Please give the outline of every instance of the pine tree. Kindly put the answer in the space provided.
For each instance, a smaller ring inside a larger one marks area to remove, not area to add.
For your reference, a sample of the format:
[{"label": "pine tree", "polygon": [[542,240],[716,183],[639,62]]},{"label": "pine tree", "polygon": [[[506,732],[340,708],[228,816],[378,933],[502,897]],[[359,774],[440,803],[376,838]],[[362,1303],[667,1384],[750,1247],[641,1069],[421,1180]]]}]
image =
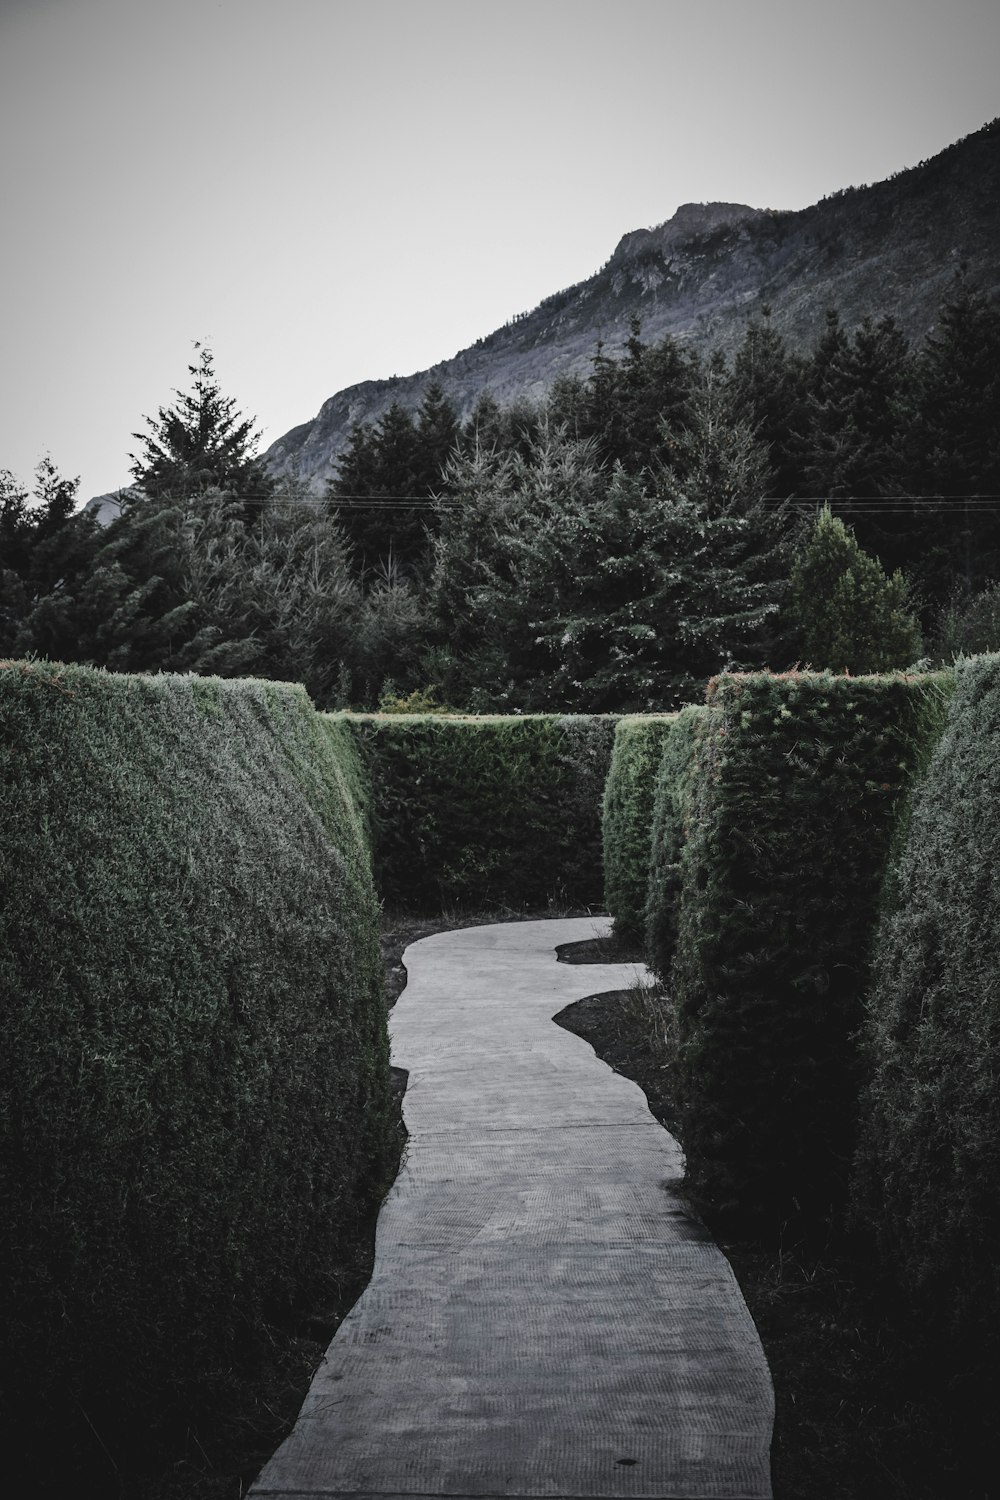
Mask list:
[{"label": "pine tree", "polygon": [[174,391],[178,401],[171,407],[159,409],[156,418],[145,417],[149,432],[132,434],[142,445],[141,454],[131,454],[130,470],[139,488],[147,497],[185,499],[212,488],[224,490],[252,504],[265,501],[273,490],[273,482],[255,451],[260,435],[252,419],[239,415],[234,398],[223,396],[216,377],[211,350],[195,345],[200,351],[197,364],[189,365],[193,388],[187,392]]},{"label": "pine tree", "polygon": [[691,404],[700,374],[699,360],[692,351],[684,349],[668,335],[652,346],[641,344],[639,319],[633,318],[621,371],[624,433],[620,460],[627,472],[638,475],[657,466],[664,458],[664,445],[673,433],[685,427],[690,418]]},{"label": "pine tree", "polygon": [[416,415],[417,457],[416,493],[429,497],[442,492],[444,471],[458,441],[459,426],[455,409],[438,381],[434,379],[425,391]]},{"label": "pine tree", "polygon": [[599,506],[569,529],[561,554],[562,582],[552,617],[534,622],[549,651],[550,669],[536,696],[567,711],[636,712],[674,708],[701,697],[707,678],[726,667],[766,665],[771,621],[778,613],[782,593],[781,534],[772,514],[709,513],[677,488],[664,486],[652,493],[618,467]]},{"label": "pine tree", "polygon": [[231,640],[193,595],[185,566],[190,542],[190,522],[183,503],[166,496],[135,501],[105,530],[94,533],[92,551],[75,572],[38,599],[19,630],[17,650],[32,650],[53,659],[83,662],[122,671],[168,670],[228,674],[252,671],[260,652],[249,639]]},{"label": "pine tree", "polygon": [[701,374],[686,402],[686,423],[672,429],[665,420],[662,425],[666,454],[666,484],[680,484],[686,495],[714,513],[750,508],[771,492],[772,479],[767,450],[749,423],[738,415],[731,386],[726,377],[721,355],[715,355]]},{"label": "pine tree", "polygon": [[454,458],[447,473],[450,504],[442,509],[431,591],[432,606],[439,630],[436,671],[447,699],[470,707],[495,708],[524,707],[532,680],[543,670],[547,661],[530,621],[540,599],[551,599],[556,580],[548,571],[551,555],[558,550],[558,529],[567,514],[587,514],[602,482],[593,444],[572,438],[543,419],[527,454],[480,447]]},{"label": "pine tree", "polygon": [[466,505],[443,518],[435,583],[436,611],[453,653],[444,686],[449,699],[484,708],[514,707],[574,711],[623,711],[674,706],[699,694],[707,677],[727,665],[763,663],[769,656],[787,570],[784,516],[760,507],[747,480],[764,466],[761,454],[740,443],[734,459],[720,426],[688,433],[690,494],[669,474],[652,490],[618,465],[609,477],[597,463],[594,446],[545,429],[529,464],[508,456],[479,454],[455,480]]},{"label": "pine tree", "polygon": [[850,530],[825,505],[818,514],[812,532],[792,568],[789,609],[798,633],[800,658],[812,668],[857,674],[903,668],[921,654],[921,635],[904,575],[898,572],[887,578],[877,560],[863,551]]},{"label": "pine tree", "polygon": [[86,513],[74,513],[80,479],[63,479],[47,455],[36,466],[33,496],[7,471],[0,471],[0,651],[12,652],[24,618],[29,614],[34,602],[64,578],[88,565],[92,550],[93,517]]},{"label": "pine tree", "polygon": [[395,401],[375,424],[360,424],[353,429],[348,446],[338,461],[338,474],[327,491],[332,510],[352,547],[356,571],[363,577],[368,572],[374,578],[381,568],[400,569],[408,576],[421,576],[428,566],[436,514],[430,501],[447,487],[443,472],[460,436],[455,410],[438,381],[430,382],[416,415]]},{"label": "pine tree", "polygon": [[824,340],[828,356],[815,372],[808,403],[808,451],[804,479],[811,492],[832,498],[849,497],[869,499],[901,493],[904,474],[904,446],[914,374],[907,344],[891,316],[875,323],[867,317],[849,340],[837,324],[830,326]]},{"label": "pine tree", "polygon": [[1000,304],[969,288],[960,275],[953,299],[942,308],[937,331],[926,339],[918,363],[918,394],[910,444],[911,482],[915,493],[946,498],[935,511],[935,532],[923,570],[929,590],[943,600],[957,584],[967,592],[982,586],[1000,573],[1000,527],[995,506],[1000,492]]},{"label": "pine tree", "polygon": [[[527,459],[538,434],[543,412],[529,398],[521,397],[502,407],[490,392],[483,392],[461,427],[459,446],[465,457],[470,457],[477,451],[488,452],[495,449],[499,452],[520,455]],[[577,436],[575,417],[565,420],[553,414],[553,396],[552,391],[546,407],[547,419],[553,429],[560,427]],[[557,378],[555,385],[561,389],[582,389],[582,383],[575,376]],[[576,398],[569,396],[570,403]]]},{"label": "pine tree", "polygon": [[938,330],[926,339],[919,364],[919,389],[915,444],[916,476],[923,486],[923,492],[962,497],[972,493],[995,495],[1000,493],[1000,305],[967,287],[960,277],[953,299],[941,309]]},{"label": "pine tree", "polygon": [[790,352],[783,338],[772,325],[770,308],[762,309],[762,322],[750,322],[742,344],[735,355],[729,381],[734,416],[746,422],[765,447],[773,480],[773,493],[784,498],[803,492],[802,443],[805,361]]}]

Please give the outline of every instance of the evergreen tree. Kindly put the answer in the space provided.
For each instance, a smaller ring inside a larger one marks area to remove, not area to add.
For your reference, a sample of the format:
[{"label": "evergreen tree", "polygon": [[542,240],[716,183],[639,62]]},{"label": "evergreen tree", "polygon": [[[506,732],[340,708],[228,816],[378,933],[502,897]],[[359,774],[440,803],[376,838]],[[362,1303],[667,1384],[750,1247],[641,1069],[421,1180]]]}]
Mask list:
[{"label": "evergreen tree", "polygon": [[408,562],[425,547],[421,511],[415,503],[421,483],[418,436],[412,413],[395,401],[374,424],[358,424],[353,430],[347,447],[338,460],[337,474],[327,490],[331,512],[351,546],[355,571],[360,575],[390,561]]},{"label": "evergreen tree", "polygon": [[[787,570],[784,515],[759,506],[748,480],[763,471],[762,454],[742,443],[733,458],[721,426],[695,424],[686,432],[690,493],[666,473],[654,492],[617,465],[609,478],[596,461],[594,445],[544,430],[530,463],[495,454],[475,456],[456,485],[467,504],[443,517],[435,581],[436,610],[452,652],[443,683],[448,698],[471,706],[610,711],[672,706],[699,692],[707,677],[727,664],[767,661]],[[702,406],[713,412],[711,393]]]},{"label": "evergreen tree", "polygon": [[437,522],[431,499],[445,489],[444,471],[460,437],[456,411],[437,380],[430,382],[415,415],[395,401],[374,425],[360,424],[353,431],[347,448],[338,461],[338,473],[328,492],[332,510],[352,547],[356,569],[361,575],[387,568],[401,569],[405,575],[422,575],[429,563],[431,537]]},{"label": "evergreen tree", "polygon": [[919,365],[917,420],[914,432],[915,474],[924,492],[957,497],[1000,494],[1000,305],[969,289],[960,278],[954,298],[941,309],[938,330],[925,340]]},{"label": "evergreen tree", "polygon": [[782,518],[758,505],[723,506],[692,497],[665,476],[653,492],[619,467],[596,507],[565,522],[560,546],[548,563],[559,572],[552,611],[533,622],[549,652],[549,672],[532,688],[536,701],[576,712],[639,711],[674,708],[700,698],[708,678],[723,669],[767,665],[784,588],[786,565]]},{"label": "evergreen tree", "polygon": [[[484,392],[477,400],[471,412],[462,425],[458,447],[465,456],[470,458],[477,450],[487,453],[494,450],[527,458],[538,435],[542,414],[538,406],[527,398],[521,397],[502,407],[490,392]],[[563,427],[575,435],[575,423],[554,416],[551,398],[546,408],[548,421],[553,428]],[[560,377],[555,384],[560,387],[567,382],[571,386],[580,384],[575,377]]]},{"label": "evergreen tree", "polygon": [[596,453],[599,461],[608,464],[619,462],[628,451],[626,400],[621,362],[605,353],[603,341],[599,341],[591,361],[591,369],[584,386],[580,428],[580,436],[592,440],[596,445]]},{"label": "evergreen tree", "polygon": [[90,552],[77,556],[55,586],[35,599],[18,624],[16,649],[128,671],[173,670],[227,675],[251,675],[302,682],[318,705],[325,708],[355,691],[372,704],[392,656],[404,676],[418,655],[425,630],[423,616],[405,582],[384,579],[365,601],[349,568],[346,544],[334,522],[293,486],[287,486],[247,522],[242,500],[212,488],[185,500],[136,497],[107,529],[89,527]]},{"label": "evergreen tree", "polygon": [[22,622],[38,597],[47,593],[57,580],[85,565],[89,561],[94,523],[90,514],[74,513],[79,480],[62,478],[47,455],[37,464],[32,497],[9,471],[0,471],[0,651],[12,652]]},{"label": "evergreen tree", "polygon": [[669,445],[672,435],[686,426],[690,420],[691,404],[700,376],[700,364],[693,351],[685,350],[668,335],[651,347],[641,343],[639,319],[633,318],[621,368],[621,397],[623,408],[623,432],[622,451],[615,455],[627,472],[638,475],[668,460]]},{"label": "evergreen tree", "polygon": [[176,391],[177,401],[171,408],[160,408],[155,418],[145,417],[149,432],[132,434],[143,446],[140,455],[131,454],[130,472],[144,494],[155,499],[166,495],[182,500],[211,488],[225,490],[252,504],[264,501],[273,491],[273,482],[255,451],[260,435],[251,419],[238,414],[234,398],[223,396],[217,381],[211,350],[195,345],[200,351],[197,364],[188,366],[193,388],[187,392]]},{"label": "evergreen tree", "polygon": [[447,474],[450,502],[441,511],[430,600],[439,631],[436,671],[447,699],[471,707],[503,709],[524,706],[532,680],[544,667],[546,659],[531,626],[531,615],[540,595],[551,595],[552,583],[545,575],[547,552],[537,559],[531,544],[538,534],[558,525],[565,514],[585,514],[593,503],[602,480],[592,444],[571,437],[543,421],[527,455],[478,446],[472,453],[455,456]]},{"label": "evergreen tree", "polygon": [[904,447],[913,383],[913,369],[907,344],[891,316],[875,323],[867,317],[850,340],[836,323],[824,336],[829,356],[815,377],[808,399],[808,430],[809,452],[804,479],[811,492],[830,496],[871,499],[900,493],[904,474]]},{"label": "evergreen tree", "polygon": [[[37,598],[19,630],[15,647],[59,660],[78,661],[122,671],[174,670],[231,675],[253,671],[260,653],[249,638],[232,640],[192,594],[186,568],[192,533],[190,517],[182,502],[164,496],[133,501],[105,530],[92,529],[90,551],[76,560],[78,565],[51,590]],[[228,502],[229,514],[237,513],[239,504]]]},{"label": "evergreen tree", "polygon": [[576,373],[564,373],[557,376],[548,390],[545,403],[546,417],[553,429],[565,431],[571,437],[582,439],[587,436],[586,395],[586,384],[584,379]]},{"label": "evergreen tree", "polygon": [[10,470],[0,470],[0,566],[20,574],[26,573],[30,554],[33,529],[29,513],[28,492]]},{"label": "evergreen tree", "polygon": [[747,423],[766,448],[774,495],[785,497],[804,492],[802,431],[804,426],[805,364],[801,357],[790,352],[783,338],[772,325],[770,308],[764,307],[761,322],[750,322],[742,344],[735,354],[729,380],[734,417]]},{"label": "evergreen tree", "polygon": [[549,625],[537,624],[557,664],[544,688],[564,708],[629,711],[676,706],[700,694],[706,679],[726,666],[760,664],[784,659],[778,620],[788,566],[789,517],[783,508],[762,504],[770,480],[765,451],[747,424],[735,418],[720,364],[710,364],[687,399],[687,425],[674,432],[663,422],[673,467],[641,480],[619,468],[595,508],[564,523],[565,536],[547,562],[564,582]]},{"label": "evergreen tree", "polygon": [[918,363],[918,394],[910,444],[911,484],[916,494],[944,497],[944,502],[933,510],[935,537],[927,539],[928,556],[922,573],[927,589],[944,599],[958,583],[968,593],[1000,574],[1000,402],[1000,305],[971,290],[960,276],[953,299],[942,308],[937,331],[926,339]]},{"label": "evergreen tree", "polygon": [[667,484],[681,484],[685,494],[712,513],[751,507],[772,491],[772,477],[766,448],[749,423],[738,416],[732,388],[726,377],[722,356],[716,355],[701,374],[686,402],[686,424],[672,429],[665,420],[663,424],[666,463],[660,474],[665,474]]},{"label": "evergreen tree", "polygon": [[437,380],[433,380],[425,391],[416,415],[417,461],[416,492],[429,498],[441,492],[444,481],[444,471],[459,439],[459,426],[455,409]]},{"label": "evergreen tree", "polygon": [[813,668],[858,674],[903,668],[921,654],[921,635],[905,578],[899,571],[887,578],[876,559],[863,552],[853,534],[825,505],[818,514],[811,534],[792,568],[789,609],[797,631],[801,659]]},{"label": "evergreen tree", "polygon": [[580,438],[593,439],[599,459],[607,465],[618,463],[629,473],[638,474],[664,461],[664,433],[683,426],[687,419],[691,394],[699,376],[699,360],[668,336],[652,347],[642,343],[640,319],[633,317],[622,357],[615,358],[607,354],[599,341],[587,380],[567,375],[555,382],[548,400],[549,420]]},{"label": "evergreen tree", "polygon": [[3,469],[0,473],[0,652],[5,656],[11,654],[19,620],[27,612],[28,596],[26,578],[31,552],[32,528],[29,517],[27,492],[10,471]]}]

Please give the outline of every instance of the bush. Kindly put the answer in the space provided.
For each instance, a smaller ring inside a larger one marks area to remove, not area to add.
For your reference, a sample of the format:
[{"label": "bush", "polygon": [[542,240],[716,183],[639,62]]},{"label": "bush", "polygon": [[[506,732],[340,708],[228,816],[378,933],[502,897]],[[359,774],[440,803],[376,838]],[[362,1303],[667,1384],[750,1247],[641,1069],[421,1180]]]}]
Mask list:
[{"label": "bush", "polygon": [[675,715],[625,717],[617,725],[603,802],[602,834],[603,838],[605,905],[614,919],[616,936],[627,942],[641,938],[644,928],[649,872],[652,814],[657,770],[665,743],[674,721]]},{"label": "bush", "polygon": [[688,811],[692,790],[694,758],[699,737],[705,732],[710,711],[705,705],[691,705],[681,711],[671,725],[665,740],[654,787],[645,925],[645,960],[663,985],[668,982],[676,942],[677,910],[681,885],[681,856],[688,831]]},{"label": "bush", "polygon": [[797,1214],[806,1222],[824,1219],[842,1202],[852,1147],[860,1071],[856,1042],[881,879],[899,809],[926,741],[939,729],[948,676],[869,678],[755,674],[718,678],[709,694],[713,711],[697,741],[689,836],[682,857],[682,890],[672,982],[678,1038],[683,1136],[692,1184],[722,1211],[776,1225]]},{"label": "bush", "polygon": [[438,689],[437,684],[432,684],[425,688],[417,687],[405,696],[397,692],[391,681],[384,686],[378,704],[379,714],[434,715],[453,715],[457,711],[446,704],[441,704],[437,697]]},{"label": "bush", "polygon": [[1000,582],[995,582],[975,594],[955,594],[944,609],[939,623],[937,647],[941,660],[951,663],[957,656],[993,653],[1000,649]]},{"label": "bush", "polygon": [[0,1235],[5,1396],[39,1462],[77,1426],[113,1451],[209,1406],[229,1367],[254,1351],[262,1324],[326,1286],[380,1183],[389,1133],[388,1059],[375,901],[362,819],[350,793],[360,774],[348,735],[321,727],[302,689],[263,683],[120,676],[88,668],[7,662],[0,671],[0,719],[7,748],[0,853],[5,898],[0,915],[0,991],[4,998],[4,1045],[0,1067],[0,1178],[5,1208]]},{"label": "bush", "polygon": [[362,750],[370,792],[377,878],[383,899],[392,908],[419,912],[504,906],[518,910],[542,907],[554,901],[567,905],[599,905],[601,896],[600,791],[606,773],[615,721],[609,718],[536,716],[482,718],[407,715],[342,715],[331,720],[347,727]]},{"label": "bush", "polygon": [[[1000,1351],[1000,1269],[996,1258],[1000,1228],[1000,908],[1000,655],[960,661],[949,721],[913,798],[908,835],[896,866],[892,895],[879,928],[873,987],[866,1007],[865,1036],[872,1077],[865,1094],[854,1193],[857,1216],[873,1229],[883,1256],[931,1335],[950,1345],[945,1374],[975,1378],[979,1360],[995,1362]],[[956,1356],[965,1362],[964,1371],[955,1372]]]}]

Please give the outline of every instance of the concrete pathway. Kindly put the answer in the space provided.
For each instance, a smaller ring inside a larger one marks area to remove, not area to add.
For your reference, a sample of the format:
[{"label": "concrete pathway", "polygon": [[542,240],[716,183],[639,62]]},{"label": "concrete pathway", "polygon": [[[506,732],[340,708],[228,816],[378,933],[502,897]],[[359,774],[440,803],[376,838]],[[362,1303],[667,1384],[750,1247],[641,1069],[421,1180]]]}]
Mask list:
[{"label": "concrete pathway", "polygon": [[642,1090],[598,1061],[589,1045],[550,1019],[575,998],[626,986],[642,970],[630,965],[559,965],[554,948],[608,931],[606,918],[502,924],[439,934],[407,949],[408,984],[391,1015],[394,1063],[410,1072],[403,1112],[410,1137],[404,1166],[380,1213],[373,1281],[333,1340],[292,1433],[248,1492],[253,1498],[399,1500],[405,1497],[649,1497],[654,1500],[760,1500],[770,1496],[769,1453],[773,1407],[770,1373],[729,1263],[686,1213],[674,1191],[683,1167],[677,1142],[650,1117]]}]

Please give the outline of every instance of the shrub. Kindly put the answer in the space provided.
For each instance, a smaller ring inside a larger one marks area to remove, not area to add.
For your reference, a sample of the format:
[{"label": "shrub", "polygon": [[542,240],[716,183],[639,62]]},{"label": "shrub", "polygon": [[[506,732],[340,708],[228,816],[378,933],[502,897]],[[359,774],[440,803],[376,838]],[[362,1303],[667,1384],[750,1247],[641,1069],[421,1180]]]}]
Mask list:
[{"label": "shrub", "polygon": [[860,1069],[855,1043],[881,880],[896,817],[926,740],[939,729],[948,679],[942,675],[872,678],[758,674],[718,678],[709,696],[713,711],[697,741],[689,836],[682,855],[682,892],[671,990],[676,1004],[683,1136],[692,1184],[722,1211],[779,1223],[788,1217],[823,1218],[842,1201],[851,1153]]},{"label": "shrub", "polygon": [[942,661],[949,662],[961,655],[993,653],[1000,649],[1000,582],[994,582],[975,594],[954,594],[942,613],[938,630],[938,650]]},{"label": "shrub", "polygon": [[663,985],[668,982],[676,942],[677,912],[681,883],[681,855],[688,831],[688,809],[692,792],[693,764],[699,737],[705,731],[710,710],[703,705],[691,705],[681,711],[671,725],[665,739],[654,790],[651,826],[645,933],[645,960]]},{"label": "shrub", "polygon": [[994,1365],[1000,1349],[1000,1273],[996,1254],[1000,1229],[1000,973],[1000,821],[1000,655],[960,661],[949,721],[913,798],[908,834],[896,865],[892,896],[880,924],[872,989],[866,1006],[865,1036],[872,1077],[864,1097],[854,1196],[858,1217],[872,1227],[883,1256],[932,1335],[951,1345],[948,1374],[954,1377],[956,1352],[965,1362],[965,1377],[975,1376],[977,1360],[989,1357]]},{"label": "shrub", "polygon": [[350,793],[360,774],[353,745],[342,729],[324,732],[303,690],[274,684],[117,675],[81,667],[4,663],[0,675],[0,715],[6,752],[0,858],[5,896],[0,916],[0,987],[4,1009],[4,1046],[0,1066],[0,1182],[5,1208],[0,1233],[5,1396],[26,1431],[55,1439],[55,1420],[95,1428],[111,1451],[195,1410],[209,1406],[230,1365],[253,1349],[263,1321],[281,1315],[329,1281],[380,1181],[389,1131],[388,1060],[374,896],[362,819]]},{"label": "shrub", "polygon": [[601,897],[600,794],[609,758],[615,720],[598,717],[519,716],[482,718],[409,715],[334,715],[358,739],[368,775],[377,878],[383,899],[392,908],[417,911],[505,906],[515,910],[541,907],[553,901],[571,905],[599,905]]},{"label": "shrub", "polygon": [[453,708],[440,702],[437,697],[438,689],[437,684],[415,688],[407,695],[400,694],[392,683],[387,683],[384,687],[378,703],[378,713],[383,714],[429,715],[427,714],[450,715],[456,712]]},{"label": "shrub", "polygon": [[622,718],[617,726],[603,802],[603,833],[605,905],[614,919],[616,935],[628,942],[643,936],[649,873],[652,816],[656,776],[663,748],[675,719],[673,715]]}]

